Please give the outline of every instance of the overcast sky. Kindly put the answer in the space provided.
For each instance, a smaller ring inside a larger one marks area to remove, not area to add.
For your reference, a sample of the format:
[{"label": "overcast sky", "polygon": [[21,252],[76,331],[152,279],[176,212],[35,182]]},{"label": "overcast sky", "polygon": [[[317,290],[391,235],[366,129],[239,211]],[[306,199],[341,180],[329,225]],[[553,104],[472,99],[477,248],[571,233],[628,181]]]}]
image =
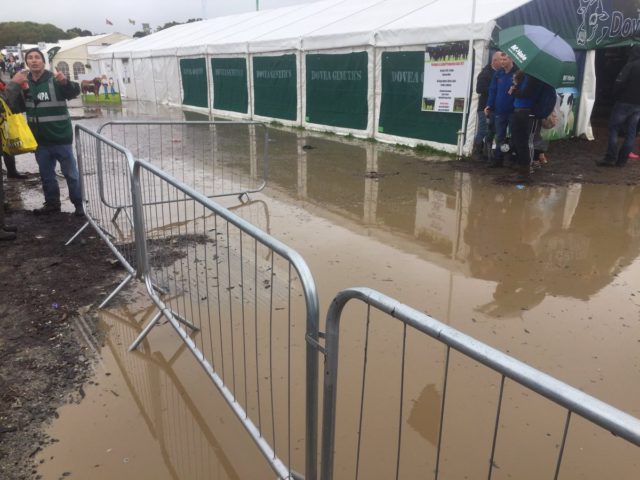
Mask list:
[{"label": "overcast sky", "polygon": [[[153,29],[170,21],[183,22],[191,18],[201,18],[205,9],[208,18],[256,10],[256,0],[173,0],[168,2],[156,0],[111,0],[101,1],[73,0],[17,0],[15,1],[2,1],[0,21],[31,21],[39,23],[50,23],[64,30],[75,27],[90,30],[95,34],[117,32],[131,35],[141,29],[141,23],[149,23]],[[310,3],[317,0],[259,0],[260,10],[297,4]],[[112,22],[113,26],[106,25],[106,18]],[[132,25],[128,19],[134,20],[136,24]]]}]

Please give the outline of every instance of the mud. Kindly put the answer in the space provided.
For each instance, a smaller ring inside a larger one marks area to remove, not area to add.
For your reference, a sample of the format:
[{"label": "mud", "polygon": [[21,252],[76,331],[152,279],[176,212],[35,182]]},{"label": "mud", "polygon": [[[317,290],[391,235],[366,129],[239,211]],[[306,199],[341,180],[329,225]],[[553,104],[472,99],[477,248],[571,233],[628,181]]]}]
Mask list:
[{"label": "mud", "polygon": [[[56,415],[56,409],[66,402],[79,402],[84,396],[84,385],[90,377],[93,352],[77,340],[76,321],[81,317],[89,329],[95,330],[94,311],[95,305],[122,275],[122,271],[110,261],[111,257],[104,243],[95,234],[85,234],[82,239],[67,248],[63,244],[82,224],[83,220],[66,213],[37,217],[29,211],[16,210],[8,212],[7,223],[18,227],[18,239],[0,244],[0,407],[0,479],[35,479],[34,455],[40,450],[57,439],[46,436],[42,427]],[[7,189],[8,199],[16,204],[18,182],[9,182]],[[19,182],[21,188],[38,188],[38,182]]]},{"label": "mud", "polygon": [[[113,261],[113,257],[95,233],[87,230],[76,244],[64,248],[64,243],[83,222],[67,213],[47,217],[35,217],[29,210],[36,206],[32,200],[22,203],[27,189],[37,199],[40,182],[33,176],[26,182],[9,182],[7,189],[12,203],[17,206],[7,220],[20,228],[18,241],[0,243],[0,360],[0,479],[34,479],[38,475],[35,464],[38,452],[57,440],[44,434],[44,428],[57,414],[58,407],[70,402],[80,402],[97,381],[91,376],[93,352],[79,340],[77,320],[83,319],[91,334],[99,336],[96,328],[95,306],[125,274]],[[367,235],[406,248],[409,258],[376,244],[370,244],[361,236],[353,236],[354,252],[333,256],[327,267],[328,252],[316,242],[320,230],[332,232],[330,220],[310,220],[312,213],[282,214],[282,206],[276,217],[273,235],[286,238],[294,218],[302,225],[288,240],[311,262],[313,272],[320,272],[322,298],[329,298],[340,287],[364,282],[414,303],[425,295],[423,291],[413,292],[414,286],[423,286],[429,275],[414,273],[418,281],[400,281],[413,264],[428,267],[427,262],[416,262],[415,251],[429,259],[440,244],[425,247],[411,236],[419,237],[420,229],[411,224],[406,233],[398,226],[405,218],[404,203],[413,205],[417,195],[409,186],[422,184],[448,192],[447,179],[455,171],[470,172],[476,181],[488,179],[498,185],[512,182],[514,177],[508,169],[490,169],[485,162],[447,160],[417,152],[404,151],[412,160],[400,159],[398,148],[359,141],[331,139],[309,135],[305,143],[314,147],[308,157],[309,168],[316,185],[309,183],[309,196],[302,195],[300,184],[292,186],[310,211],[323,207],[323,215],[338,225],[349,224],[344,218],[357,218],[357,227],[347,225],[358,233],[361,223],[368,225]],[[534,174],[536,186],[580,184],[636,185],[640,182],[640,161],[631,161],[623,168],[601,168],[594,164],[604,153],[603,139],[592,142],[580,139],[554,142],[547,153],[550,163]],[[379,201],[378,222],[386,227],[375,230],[362,216],[364,195],[356,180],[363,178],[381,182],[380,199],[384,199],[388,185],[400,185],[388,190],[390,202]],[[292,150],[289,159],[278,150],[279,146],[295,149],[295,142],[274,133],[272,185],[286,184],[298,166],[285,162],[298,157]],[[485,341],[496,333],[481,322],[462,324],[470,318],[466,311],[451,316],[451,323]],[[505,331],[496,346],[533,361],[541,356],[539,350],[511,344],[509,337],[511,324],[496,324]],[[380,248],[378,258],[390,260],[371,269],[385,275],[366,277],[368,269],[352,271],[346,266],[362,255],[362,265],[369,262],[375,248]],[[496,318],[508,317],[503,310],[507,307],[521,315],[531,307],[518,298],[496,313],[493,303],[500,303],[498,298],[487,307],[487,326]],[[169,265],[182,258],[178,248],[168,240],[169,244],[151,243],[152,255],[157,249],[165,255],[158,259],[162,265]],[[428,383],[413,396],[421,404],[429,405],[439,400],[433,383]],[[602,278],[586,295],[586,300],[613,281],[614,271],[605,261]],[[422,438],[431,439],[434,432],[426,430],[418,410],[408,420]],[[365,149],[390,152],[391,162],[381,155],[379,168],[370,168]],[[470,277],[493,280],[506,278],[504,272],[473,271],[472,263]],[[536,344],[549,346],[550,342],[544,334],[544,322],[540,319]],[[555,374],[553,362],[538,361],[537,366]],[[480,250],[478,265],[488,269],[487,255]],[[450,318],[437,303],[433,315]],[[628,247],[629,263],[637,257],[637,249]],[[505,221],[505,229],[516,230],[517,221]],[[605,311],[611,306],[591,304],[588,308]],[[329,165],[333,148],[341,161]],[[479,205],[490,211],[491,202],[485,198]],[[559,307],[563,318],[572,317],[564,311],[569,301]],[[596,203],[585,203],[585,218]],[[591,387],[602,395],[612,389]],[[66,462],[67,471],[76,470],[73,462]],[[574,375],[583,384],[588,374]],[[525,334],[530,337],[535,330],[529,324]],[[605,400],[619,400],[623,395],[612,395]],[[563,333],[562,338],[569,338],[570,324]],[[571,365],[576,359],[567,354],[566,362]],[[586,237],[602,238],[599,231]],[[538,194],[536,188],[526,190],[531,195]],[[407,165],[418,158],[419,166]],[[335,267],[341,262],[345,265],[344,270]],[[550,298],[559,293],[549,289]],[[563,347],[556,347],[557,353],[566,351]],[[401,273],[391,271],[391,263]],[[355,155],[344,157],[351,149]],[[612,192],[611,199],[621,201]],[[567,297],[582,298],[578,293]],[[572,284],[565,277],[563,285]],[[576,343],[590,345],[582,339]],[[596,138],[604,138],[603,131]]]}]

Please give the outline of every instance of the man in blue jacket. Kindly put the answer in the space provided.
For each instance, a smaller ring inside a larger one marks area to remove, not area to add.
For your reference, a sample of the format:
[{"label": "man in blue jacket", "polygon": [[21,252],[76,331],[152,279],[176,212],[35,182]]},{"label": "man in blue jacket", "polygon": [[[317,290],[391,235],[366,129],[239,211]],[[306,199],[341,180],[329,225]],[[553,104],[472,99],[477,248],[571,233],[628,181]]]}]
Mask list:
[{"label": "man in blue jacket", "polygon": [[512,85],[513,80],[513,76],[517,69],[512,60],[509,56],[501,52],[500,56],[501,68],[494,73],[489,89],[487,105],[484,112],[487,117],[493,116],[495,135],[495,143],[496,147],[493,153],[492,167],[502,167],[504,154],[502,148],[506,138],[507,128],[511,129],[511,119],[514,108],[514,97],[509,94],[509,90]]}]

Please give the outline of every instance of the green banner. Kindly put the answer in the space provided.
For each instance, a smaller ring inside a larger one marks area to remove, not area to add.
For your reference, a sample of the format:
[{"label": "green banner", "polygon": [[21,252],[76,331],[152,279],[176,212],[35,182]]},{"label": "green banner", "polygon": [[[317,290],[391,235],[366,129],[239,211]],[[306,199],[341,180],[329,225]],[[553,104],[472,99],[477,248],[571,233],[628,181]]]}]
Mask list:
[{"label": "green banner", "polygon": [[568,1],[546,0],[536,0],[527,3],[495,20],[500,29],[512,26],[526,24],[543,26],[557,34],[568,42],[576,49],[591,49],[607,47],[631,45],[638,42],[640,38],[640,21],[638,12],[640,8],[640,0],[576,0]]},{"label": "green banner", "polygon": [[363,130],[367,128],[368,110],[367,94],[368,90],[368,55],[366,51],[346,54],[314,54],[306,55],[306,121],[319,124]]},{"label": "green banner", "polygon": [[455,113],[443,113],[422,111],[425,51],[412,51],[410,52],[383,52],[382,57],[382,91],[379,124],[379,132],[387,134],[417,139],[428,140],[448,144],[457,144],[457,132],[460,128],[463,114]]},{"label": "green banner", "polygon": [[297,79],[296,56],[292,54],[277,56],[261,56],[253,58],[254,111],[256,115],[296,121],[297,117]]},{"label": "green banner", "polygon": [[213,58],[211,61],[214,93],[213,105],[214,109],[243,113],[248,113],[248,107],[247,66],[245,58]]},{"label": "green banner", "polygon": [[199,58],[195,59],[180,59],[180,69],[182,82],[183,96],[182,103],[185,105],[208,108],[207,82],[206,67],[206,62],[204,58]]}]

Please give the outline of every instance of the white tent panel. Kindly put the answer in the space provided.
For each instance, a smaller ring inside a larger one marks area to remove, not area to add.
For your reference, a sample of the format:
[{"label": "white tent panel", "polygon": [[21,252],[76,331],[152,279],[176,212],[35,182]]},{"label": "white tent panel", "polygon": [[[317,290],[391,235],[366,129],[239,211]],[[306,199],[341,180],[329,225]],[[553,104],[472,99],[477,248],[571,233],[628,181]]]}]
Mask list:
[{"label": "white tent panel", "polygon": [[249,48],[251,52],[267,52],[280,49],[301,49],[301,41],[304,37],[312,32],[345,18],[349,17],[365,8],[362,1],[350,1],[340,0],[314,3],[319,9],[315,10],[313,15],[301,18],[294,23],[273,30],[257,37],[250,42]]},{"label": "white tent panel", "polygon": [[[456,0],[454,1],[432,1],[408,15],[394,18],[390,16],[390,21],[377,31],[376,46],[394,46],[431,43],[475,39],[489,39],[497,18],[533,0]],[[475,2],[475,22],[471,19]]]},{"label": "white tent panel", "polygon": [[179,105],[181,104],[181,95],[179,66],[177,57],[152,57],[153,78],[155,89],[156,103]]},{"label": "white tent panel", "polygon": [[[287,36],[290,35],[289,28],[307,19],[314,19],[323,18],[322,13],[329,8],[345,0],[330,0],[328,1],[320,2],[298,6],[296,8],[280,9],[277,11],[282,11],[280,15],[262,19],[263,21],[249,29],[240,30],[228,33],[211,43],[208,49],[210,53],[223,53],[246,52],[248,44],[254,40],[275,31],[280,32],[281,36],[285,31]],[[278,46],[277,49],[282,50],[283,46]]]},{"label": "white tent panel", "polygon": [[153,80],[153,66],[151,58],[132,58],[133,68],[133,74],[135,85],[135,99],[142,101],[147,101],[156,102],[155,83]]}]

